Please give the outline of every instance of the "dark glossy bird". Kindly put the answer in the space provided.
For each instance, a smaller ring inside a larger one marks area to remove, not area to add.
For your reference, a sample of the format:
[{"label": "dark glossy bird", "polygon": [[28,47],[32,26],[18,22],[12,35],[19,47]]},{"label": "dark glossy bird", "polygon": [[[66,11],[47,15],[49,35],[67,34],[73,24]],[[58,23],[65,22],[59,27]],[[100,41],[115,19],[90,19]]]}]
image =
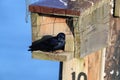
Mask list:
[{"label": "dark glossy bird", "polygon": [[49,39],[39,40],[38,40],[32,43],[32,45],[28,47],[30,48],[29,51],[35,51],[39,50],[47,52],[52,52],[56,50],[64,50],[65,42],[65,34],[63,33],[59,33],[57,36],[48,38]]}]

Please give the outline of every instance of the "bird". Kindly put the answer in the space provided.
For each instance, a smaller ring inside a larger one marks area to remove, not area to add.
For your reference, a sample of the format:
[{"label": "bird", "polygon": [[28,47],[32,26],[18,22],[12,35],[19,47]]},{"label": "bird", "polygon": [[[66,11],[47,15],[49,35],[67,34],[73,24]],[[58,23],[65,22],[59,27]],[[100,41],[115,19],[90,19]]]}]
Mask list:
[{"label": "bird", "polygon": [[56,35],[58,36],[53,36],[47,39],[43,40],[41,40],[41,39],[34,42],[33,42],[31,46],[29,46],[29,50],[27,51],[37,51],[38,50],[46,52],[52,52],[58,50],[64,50],[65,44],[65,34],[62,32],[61,32]]}]

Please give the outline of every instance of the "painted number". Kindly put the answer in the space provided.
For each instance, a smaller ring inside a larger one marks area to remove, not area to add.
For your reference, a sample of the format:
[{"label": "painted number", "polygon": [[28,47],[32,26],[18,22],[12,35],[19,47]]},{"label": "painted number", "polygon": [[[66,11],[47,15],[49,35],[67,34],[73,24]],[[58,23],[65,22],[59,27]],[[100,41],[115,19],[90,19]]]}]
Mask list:
[{"label": "painted number", "polygon": [[[78,74],[78,76],[77,80],[80,80],[81,76],[85,77],[84,78],[84,80],[87,80],[87,75],[83,72],[82,72]],[[74,71],[72,74],[72,80],[75,80],[76,73]]]}]

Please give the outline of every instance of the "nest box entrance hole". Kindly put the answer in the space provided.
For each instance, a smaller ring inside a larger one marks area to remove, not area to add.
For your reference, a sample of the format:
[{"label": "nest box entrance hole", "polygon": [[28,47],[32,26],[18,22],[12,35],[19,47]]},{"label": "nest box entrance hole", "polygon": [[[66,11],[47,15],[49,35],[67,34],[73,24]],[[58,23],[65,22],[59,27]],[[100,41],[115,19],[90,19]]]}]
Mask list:
[{"label": "nest box entrance hole", "polygon": [[58,16],[44,15],[45,14],[32,13],[32,19],[31,17],[32,21],[32,40],[33,42],[39,39],[40,39],[45,36],[51,36],[49,35],[55,36],[59,33],[61,32],[65,33],[66,37],[65,41],[66,41],[65,47],[64,50],[66,52],[74,52],[74,31],[72,18],[68,17]]}]

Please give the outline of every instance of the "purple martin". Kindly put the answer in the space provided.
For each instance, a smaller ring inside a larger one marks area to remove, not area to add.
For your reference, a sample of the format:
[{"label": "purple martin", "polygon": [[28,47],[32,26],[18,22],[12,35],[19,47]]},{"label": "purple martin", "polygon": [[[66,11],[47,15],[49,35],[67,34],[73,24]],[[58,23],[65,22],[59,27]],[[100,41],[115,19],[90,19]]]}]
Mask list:
[{"label": "purple martin", "polygon": [[64,50],[65,42],[65,34],[61,32],[62,33],[60,33],[56,36],[45,39],[41,40],[41,39],[34,42],[33,42],[31,46],[28,47],[31,48],[27,51],[37,51],[38,50],[46,52],[52,52],[58,50]]}]

